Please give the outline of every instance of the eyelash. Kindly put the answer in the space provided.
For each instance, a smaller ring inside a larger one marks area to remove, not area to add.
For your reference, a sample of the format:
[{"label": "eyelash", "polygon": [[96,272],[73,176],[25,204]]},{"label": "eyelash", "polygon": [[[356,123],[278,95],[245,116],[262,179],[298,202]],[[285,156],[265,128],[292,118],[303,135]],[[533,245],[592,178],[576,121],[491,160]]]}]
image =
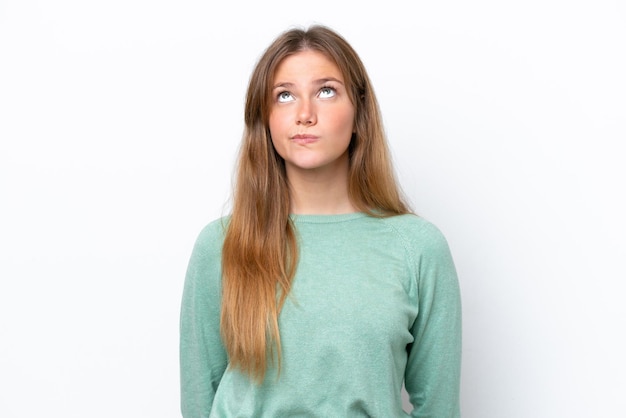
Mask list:
[{"label": "eyelash", "polygon": [[283,91],[281,91],[276,94],[276,100],[279,101],[281,100],[281,96],[286,93],[290,94],[291,96],[291,93],[289,91],[285,90]]},{"label": "eyelash", "polygon": [[333,92],[334,93],[336,93],[336,88],[332,87],[334,86],[327,85],[323,85],[319,90],[320,92],[327,89]]},{"label": "eyelash", "polygon": [[[320,92],[324,90],[329,90],[336,94],[337,90],[335,87],[328,85],[324,85],[317,91]],[[291,94],[289,91],[285,90],[277,93],[276,98],[278,100],[280,100],[282,94],[283,94],[287,93],[291,95]]]}]

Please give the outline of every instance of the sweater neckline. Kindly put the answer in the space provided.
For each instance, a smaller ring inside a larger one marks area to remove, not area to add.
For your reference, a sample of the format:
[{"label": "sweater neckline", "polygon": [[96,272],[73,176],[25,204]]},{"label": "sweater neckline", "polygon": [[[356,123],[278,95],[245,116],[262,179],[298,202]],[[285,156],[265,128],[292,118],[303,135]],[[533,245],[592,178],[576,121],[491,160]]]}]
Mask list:
[{"label": "sweater neckline", "polygon": [[317,214],[290,214],[291,220],[296,223],[333,223],[344,222],[362,218],[367,216],[367,214],[362,212],[352,212],[354,213],[338,214],[327,215]]}]

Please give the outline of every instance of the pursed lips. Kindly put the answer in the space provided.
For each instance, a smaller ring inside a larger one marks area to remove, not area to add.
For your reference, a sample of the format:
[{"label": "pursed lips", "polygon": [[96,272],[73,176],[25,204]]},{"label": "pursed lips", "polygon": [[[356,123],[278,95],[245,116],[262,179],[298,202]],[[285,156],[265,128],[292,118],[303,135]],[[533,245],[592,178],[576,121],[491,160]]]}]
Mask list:
[{"label": "pursed lips", "polygon": [[291,139],[294,143],[304,145],[312,143],[317,141],[318,137],[314,135],[306,134],[297,134],[293,136],[292,135]]}]

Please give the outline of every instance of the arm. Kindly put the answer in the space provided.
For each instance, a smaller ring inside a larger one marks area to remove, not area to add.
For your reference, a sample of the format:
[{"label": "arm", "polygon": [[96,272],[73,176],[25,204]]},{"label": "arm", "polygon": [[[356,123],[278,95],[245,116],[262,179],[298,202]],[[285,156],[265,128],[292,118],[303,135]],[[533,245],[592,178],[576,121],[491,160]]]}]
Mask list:
[{"label": "arm", "polygon": [[220,335],[221,259],[222,227],[220,222],[213,222],[203,230],[196,241],[187,269],[181,307],[180,324],[180,363],[181,407],[183,418],[205,418],[209,416],[214,396],[227,364],[227,357],[222,344]]},{"label": "arm", "polygon": [[409,348],[407,365],[405,373],[405,385],[414,409],[411,416],[425,418],[460,418],[459,398],[461,355],[461,304],[459,287],[455,268],[447,242],[441,233],[434,226],[428,225],[427,232],[415,245],[418,249],[415,260],[416,266],[418,315],[411,329],[414,339]]}]

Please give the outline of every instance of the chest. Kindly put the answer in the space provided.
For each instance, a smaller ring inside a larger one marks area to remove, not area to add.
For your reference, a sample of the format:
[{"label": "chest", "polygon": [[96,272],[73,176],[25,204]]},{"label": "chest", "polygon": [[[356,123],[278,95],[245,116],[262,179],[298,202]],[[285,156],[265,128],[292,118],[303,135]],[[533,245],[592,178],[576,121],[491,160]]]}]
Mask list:
[{"label": "chest", "polygon": [[[411,294],[411,277],[404,249],[396,243],[373,238],[356,240],[344,234],[328,234],[327,239],[301,243],[298,268],[291,293],[284,306],[280,319],[283,336],[306,334],[307,343],[320,350],[328,346],[339,346],[344,345],[356,348],[360,343],[394,350],[401,349],[413,340],[409,330],[417,314],[417,307]],[[285,338],[284,343],[290,344]]]}]

